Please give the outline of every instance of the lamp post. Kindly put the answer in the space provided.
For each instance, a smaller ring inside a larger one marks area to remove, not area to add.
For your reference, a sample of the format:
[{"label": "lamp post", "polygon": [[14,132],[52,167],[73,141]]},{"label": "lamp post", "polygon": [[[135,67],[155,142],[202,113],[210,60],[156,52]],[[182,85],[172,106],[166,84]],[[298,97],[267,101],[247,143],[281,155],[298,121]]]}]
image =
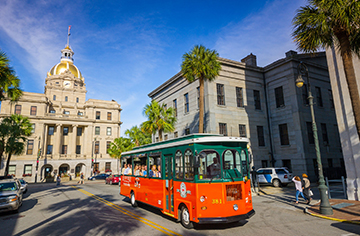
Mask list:
[{"label": "lamp post", "polygon": [[40,145],[41,137],[39,137],[38,150],[37,160],[36,167],[35,179],[35,183],[37,183],[37,176],[38,172],[39,160],[41,154],[41,150]]},{"label": "lamp post", "polygon": [[321,157],[318,138],[317,129],[314,112],[313,103],[313,96],[312,96],[308,70],[307,66],[301,61],[297,68],[298,76],[295,82],[297,87],[300,88],[303,86],[304,82],[303,75],[306,77],[308,97],[311,112],[312,122],[312,127],[314,139],[316,155],[318,167],[319,175],[319,184],[318,188],[320,193],[320,213],[326,215],[333,215],[333,210],[329,202],[328,195],[328,189],[325,183],[323,172]]}]

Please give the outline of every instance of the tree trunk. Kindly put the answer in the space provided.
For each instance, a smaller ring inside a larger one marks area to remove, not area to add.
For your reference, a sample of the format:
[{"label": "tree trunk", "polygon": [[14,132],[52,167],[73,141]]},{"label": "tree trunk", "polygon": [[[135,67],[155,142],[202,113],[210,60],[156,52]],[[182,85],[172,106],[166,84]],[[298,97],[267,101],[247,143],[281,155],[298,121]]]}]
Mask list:
[{"label": "tree trunk", "polygon": [[335,35],[338,39],[340,43],[340,51],[343,63],[345,75],[349,91],[355,122],[358,134],[358,138],[360,138],[360,98],[354,69],[352,57],[352,53],[350,48],[350,44],[348,36],[344,33],[339,33]]},{"label": "tree trunk", "polygon": [[158,130],[159,136],[159,141],[162,141],[162,130],[160,129]]},{"label": "tree trunk", "polygon": [[199,90],[200,90],[199,93],[199,133],[204,133],[204,78],[199,78],[200,87]]},{"label": "tree trunk", "polygon": [[11,154],[9,154],[8,157],[5,169],[5,173],[4,176],[7,176],[8,175],[8,171],[11,157]]}]

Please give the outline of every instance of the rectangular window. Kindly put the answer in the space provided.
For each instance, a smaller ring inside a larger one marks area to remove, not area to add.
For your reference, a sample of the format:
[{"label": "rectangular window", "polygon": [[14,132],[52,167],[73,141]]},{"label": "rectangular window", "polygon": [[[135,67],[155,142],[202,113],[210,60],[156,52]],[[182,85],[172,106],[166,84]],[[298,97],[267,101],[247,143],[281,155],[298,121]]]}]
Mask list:
[{"label": "rectangular window", "polygon": [[260,95],[260,91],[256,90],[253,90],[254,99],[255,109],[257,110],[261,110],[261,104]]},{"label": "rectangular window", "polygon": [[32,155],[33,153],[34,144],[34,140],[28,140],[27,145],[27,153],[25,154],[29,155]]},{"label": "rectangular window", "polygon": [[24,175],[28,175],[28,176],[32,174],[32,165],[30,164],[26,164],[28,165],[24,165]]},{"label": "rectangular window", "polygon": [[108,155],[108,150],[110,149],[111,141],[107,141],[106,144],[106,152]]},{"label": "rectangular window", "polygon": [[187,113],[189,112],[189,102],[188,93],[187,93],[185,94],[184,95],[184,112]]},{"label": "rectangular window", "polygon": [[78,115],[79,116],[83,116],[83,112],[80,112],[79,110]]},{"label": "rectangular window", "polygon": [[263,160],[261,162],[262,164],[262,168],[264,168],[268,167],[268,161],[267,160]]},{"label": "rectangular window", "polygon": [[275,92],[276,106],[277,108],[285,106],[283,92],[283,87],[281,86],[277,88],[275,88]]},{"label": "rectangular window", "polygon": [[76,101],[76,103],[79,103],[79,98],[77,96]]},{"label": "rectangular window", "polygon": [[314,139],[313,132],[312,123],[310,122],[306,122],[307,127],[307,131],[308,135],[309,144],[314,144]]},{"label": "rectangular window", "polygon": [[185,179],[188,180],[193,180],[194,178],[195,173],[194,172],[194,168],[193,164],[194,162],[194,158],[192,152],[190,150],[186,150],[184,153],[184,165],[185,173],[184,171]]},{"label": "rectangular window", "polygon": [[76,145],[76,154],[81,154],[81,145]]},{"label": "rectangular window", "polygon": [[237,107],[244,107],[243,94],[243,88],[239,87],[236,87],[236,97]]},{"label": "rectangular window", "polygon": [[308,89],[306,84],[303,84],[302,90],[302,94],[303,104],[305,105],[309,105],[308,94]]},{"label": "rectangular window", "polygon": [[64,114],[67,115],[71,114],[70,113],[70,111],[68,111],[64,110]]},{"label": "rectangular window", "polygon": [[77,136],[82,136],[82,127],[77,127]]},{"label": "rectangular window", "polygon": [[53,99],[55,102],[56,98],[56,95],[53,95]]},{"label": "rectangular window", "polygon": [[289,140],[288,133],[287,124],[280,124],[279,127],[280,139],[281,145],[289,145]]},{"label": "rectangular window", "polygon": [[107,136],[111,136],[112,132],[112,131],[111,127],[107,127]]},{"label": "rectangular window", "polygon": [[264,131],[263,126],[257,126],[257,130],[258,142],[258,146],[265,146]]},{"label": "rectangular window", "polygon": [[53,109],[55,108],[50,108],[49,113],[53,114],[57,112]]},{"label": "rectangular window", "polygon": [[246,137],[246,125],[240,124],[239,125],[239,136],[242,137]]},{"label": "rectangular window", "polygon": [[95,154],[99,154],[99,149],[100,145],[99,144],[100,142],[99,141],[95,141],[95,151],[94,149],[95,153]]},{"label": "rectangular window", "polygon": [[334,102],[332,92],[333,91],[329,89],[328,92],[328,94],[330,102],[330,108],[332,108],[333,110],[334,106]]},{"label": "rectangular window", "polygon": [[105,172],[110,172],[111,170],[111,162],[106,162],[105,165]]},{"label": "rectangular window", "polygon": [[164,140],[168,140],[168,135],[164,135]]},{"label": "rectangular window", "polygon": [[327,130],[326,124],[325,123],[321,123],[321,127],[322,135],[323,143],[324,145],[328,145],[329,143],[328,135]]},{"label": "rectangular window", "polygon": [[49,126],[48,129],[48,135],[51,135],[49,136],[54,135],[54,126]]},{"label": "rectangular window", "polygon": [[32,131],[31,129],[31,133],[35,133],[35,123],[32,123],[31,125]]},{"label": "rectangular window", "polygon": [[37,111],[37,107],[35,106],[31,106],[30,115],[36,116]]},{"label": "rectangular window", "polygon": [[174,99],[173,102],[173,106],[175,114],[175,117],[177,117],[177,99]]},{"label": "rectangular window", "polygon": [[175,175],[177,179],[183,179],[184,175],[183,164],[183,156],[181,151],[180,150],[175,153]]},{"label": "rectangular window", "polygon": [[98,126],[96,127],[95,128],[95,135],[100,135],[100,127]]},{"label": "rectangular window", "polygon": [[199,110],[200,106],[200,102],[199,104],[200,100],[200,87],[197,87],[197,107]]},{"label": "rectangular window", "polygon": [[63,127],[63,134],[64,136],[68,135],[69,129],[69,127]]},{"label": "rectangular window", "polygon": [[315,87],[316,91],[316,98],[317,104],[319,107],[323,107],[323,104],[321,92],[321,88],[319,87]]},{"label": "rectangular window", "polygon": [[100,120],[100,111],[96,111],[96,120]]},{"label": "rectangular window", "polygon": [[68,97],[66,95],[65,97],[65,102],[69,101],[68,100]]},{"label": "rectangular window", "polygon": [[174,132],[174,137],[177,138],[178,136],[178,132]]},{"label": "rectangular window", "polygon": [[227,124],[225,123],[219,123],[219,133],[225,136],[227,136]]},{"label": "rectangular window", "polygon": [[282,166],[287,168],[291,173],[292,171],[291,160],[289,159],[286,159],[282,160]]},{"label": "rectangular window", "polygon": [[225,105],[225,101],[224,86],[223,84],[218,84],[218,83],[216,84],[217,88],[217,104],[220,105]]},{"label": "rectangular window", "polygon": [[16,165],[9,165],[8,174],[10,175],[14,175],[15,177],[16,171]]},{"label": "rectangular window", "polygon": [[15,105],[15,114],[21,114],[21,105]]},{"label": "rectangular window", "polygon": [[190,128],[186,128],[185,131],[185,135],[189,135],[190,133]]},{"label": "rectangular window", "polygon": [[62,145],[62,154],[67,154],[67,145]]},{"label": "rectangular window", "polygon": [[112,113],[111,112],[107,112],[107,120],[112,120]]},{"label": "rectangular window", "polygon": [[46,154],[52,154],[53,149],[53,145],[47,145],[47,150]]}]

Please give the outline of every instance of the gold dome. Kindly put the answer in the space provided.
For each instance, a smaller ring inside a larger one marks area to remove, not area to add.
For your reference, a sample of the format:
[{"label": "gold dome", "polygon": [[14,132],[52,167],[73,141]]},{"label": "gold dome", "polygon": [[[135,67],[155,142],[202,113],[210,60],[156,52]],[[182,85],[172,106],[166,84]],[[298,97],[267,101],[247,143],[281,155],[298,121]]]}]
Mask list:
[{"label": "gold dome", "polygon": [[50,71],[49,70],[49,75],[59,75],[66,71],[68,69],[76,78],[83,79],[83,77],[81,73],[77,67],[70,61],[66,60],[61,60],[61,62],[52,67]]}]

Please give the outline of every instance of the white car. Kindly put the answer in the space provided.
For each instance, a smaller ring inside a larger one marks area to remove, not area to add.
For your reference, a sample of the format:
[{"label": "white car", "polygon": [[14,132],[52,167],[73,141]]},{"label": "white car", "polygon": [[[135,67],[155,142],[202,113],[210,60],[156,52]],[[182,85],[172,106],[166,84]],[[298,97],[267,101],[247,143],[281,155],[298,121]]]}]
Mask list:
[{"label": "white car", "polygon": [[260,168],[256,171],[257,175],[257,179],[258,183],[263,184],[271,184],[275,187],[286,186],[290,183],[292,182],[292,173],[285,167],[269,167],[265,168]]}]

